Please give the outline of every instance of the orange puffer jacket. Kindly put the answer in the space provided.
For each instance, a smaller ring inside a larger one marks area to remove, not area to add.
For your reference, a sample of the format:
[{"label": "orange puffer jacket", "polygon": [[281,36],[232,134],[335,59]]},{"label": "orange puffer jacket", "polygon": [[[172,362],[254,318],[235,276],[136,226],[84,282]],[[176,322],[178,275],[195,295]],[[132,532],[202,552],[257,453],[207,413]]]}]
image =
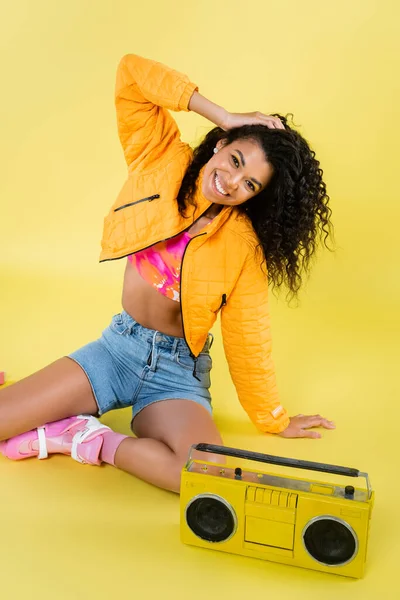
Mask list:
[{"label": "orange puffer jacket", "polygon": [[[181,305],[185,340],[195,356],[199,354],[220,310],[224,348],[231,376],[236,388],[240,402],[254,424],[263,432],[278,433],[287,427],[289,419],[279,400],[271,351],[270,320],[268,306],[268,283],[266,274],[261,268],[262,256],[256,251],[257,239],[249,219],[234,208],[225,206],[206,231],[201,232],[191,239],[184,254],[181,272]],[[181,141],[178,128],[169,111],[188,110],[189,99],[197,88],[187,77],[159,63],[134,55],[125,55],[119,64],[116,81],[116,105],[119,135],[128,167],[128,177],[116,201],[105,218],[100,262],[122,258],[180,233],[203,214],[212,204],[200,192],[196,193],[197,208],[190,207],[190,221],[179,215],[176,198],[185,172],[193,154],[189,145]]]}]

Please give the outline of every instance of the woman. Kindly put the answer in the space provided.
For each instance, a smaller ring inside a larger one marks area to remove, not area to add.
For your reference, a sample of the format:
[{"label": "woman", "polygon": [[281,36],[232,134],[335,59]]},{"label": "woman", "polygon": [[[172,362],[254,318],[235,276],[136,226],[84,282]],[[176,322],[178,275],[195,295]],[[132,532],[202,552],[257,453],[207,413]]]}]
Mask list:
[{"label": "woman", "polygon": [[[319,416],[289,418],[279,400],[271,354],[267,269],[272,285],[286,284],[294,296],[301,285],[301,270],[306,270],[320,234],[329,234],[331,213],[319,163],[303,138],[289,127],[285,118],[258,113],[232,114],[201,96],[196,85],[185,76],[154,61],[128,54],[120,61],[116,83],[116,103],[119,135],[128,167],[128,178],[104,222],[101,261],[127,258],[121,311],[97,340],[0,392],[0,451],[10,458],[45,457],[52,452],[70,454],[78,461],[91,464],[110,463],[162,488],[179,492],[181,469],[194,442],[223,443],[211,415],[210,381],[212,336],[209,332],[220,311],[225,352],[238,397],[254,424],[262,431],[289,437],[321,437],[308,429],[314,427],[334,428],[334,424]],[[176,123],[168,110],[193,110],[217,125],[194,152],[181,141]],[[132,405],[132,430],[137,438],[116,434],[92,416]]]}]

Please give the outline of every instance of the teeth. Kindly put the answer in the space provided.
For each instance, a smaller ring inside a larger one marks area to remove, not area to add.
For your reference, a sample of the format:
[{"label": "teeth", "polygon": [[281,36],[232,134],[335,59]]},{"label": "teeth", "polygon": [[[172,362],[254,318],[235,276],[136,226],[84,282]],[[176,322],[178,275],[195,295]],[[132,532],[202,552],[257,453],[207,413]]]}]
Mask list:
[{"label": "teeth", "polygon": [[217,174],[215,174],[215,184],[217,189],[220,193],[224,195],[228,195],[228,194],[224,189],[221,184]]}]

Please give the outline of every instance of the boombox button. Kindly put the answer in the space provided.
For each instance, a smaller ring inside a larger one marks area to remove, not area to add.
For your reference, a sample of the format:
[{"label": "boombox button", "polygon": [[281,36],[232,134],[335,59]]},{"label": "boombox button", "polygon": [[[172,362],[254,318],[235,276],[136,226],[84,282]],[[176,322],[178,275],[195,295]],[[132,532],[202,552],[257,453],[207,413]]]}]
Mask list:
[{"label": "boombox button", "polygon": [[311,484],[310,489],[311,492],[321,494],[328,495],[332,495],[334,492],[334,488],[330,486],[326,485],[316,484]]},{"label": "boombox button", "polygon": [[345,496],[346,498],[350,498],[354,497],[355,489],[353,486],[350,485],[345,487]]}]

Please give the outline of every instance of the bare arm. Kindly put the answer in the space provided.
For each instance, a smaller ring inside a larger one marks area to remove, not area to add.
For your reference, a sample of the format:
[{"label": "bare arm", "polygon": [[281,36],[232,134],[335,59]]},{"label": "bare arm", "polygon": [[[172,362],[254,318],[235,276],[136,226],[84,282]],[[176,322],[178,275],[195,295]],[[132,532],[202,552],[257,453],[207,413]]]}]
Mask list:
[{"label": "bare arm", "polygon": [[223,129],[228,116],[228,112],[222,107],[212,102],[200,94],[199,92],[195,91],[192,96],[189,102],[188,108],[192,111],[197,113],[204,117],[219,127]]},{"label": "bare arm", "polygon": [[260,112],[244,113],[231,113],[222,107],[212,102],[203,96],[195,90],[189,102],[188,109],[204,117],[222,129],[226,130],[248,124],[261,124],[271,128],[285,129],[279,118],[266,115]]}]

